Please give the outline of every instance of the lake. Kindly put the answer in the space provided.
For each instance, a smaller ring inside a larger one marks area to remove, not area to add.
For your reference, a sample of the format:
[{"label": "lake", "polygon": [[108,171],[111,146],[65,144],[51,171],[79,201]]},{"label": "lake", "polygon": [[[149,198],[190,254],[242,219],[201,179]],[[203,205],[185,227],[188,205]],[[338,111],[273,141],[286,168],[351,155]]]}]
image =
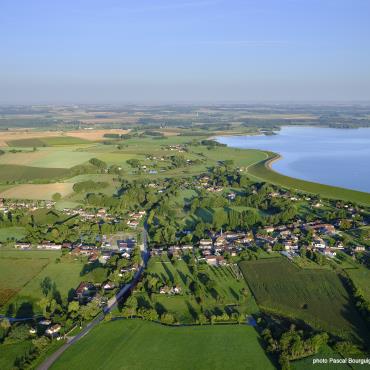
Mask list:
[{"label": "lake", "polygon": [[246,136],[218,137],[217,141],[232,147],[269,150],[280,154],[283,158],[271,164],[273,169],[285,175],[310,181],[368,192],[370,192],[370,128],[348,129],[284,126],[276,135],[266,136],[262,135],[256,136]]}]

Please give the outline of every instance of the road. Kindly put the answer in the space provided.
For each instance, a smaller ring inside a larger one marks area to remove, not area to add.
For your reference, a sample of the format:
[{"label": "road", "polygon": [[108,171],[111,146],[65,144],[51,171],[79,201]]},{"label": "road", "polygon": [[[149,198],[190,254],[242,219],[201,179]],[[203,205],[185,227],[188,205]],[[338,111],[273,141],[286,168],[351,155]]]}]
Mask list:
[{"label": "road", "polygon": [[91,331],[91,329],[97,325],[103,320],[105,315],[109,313],[118,303],[120,300],[128,291],[133,289],[139,280],[146,266],[146,264],[149,258],[149,254],[147,246],[147,233],[145,227],[142,236],[143,241],[141,246],[142,256],[142,262],[132,281],[121,288],[121,290],[113,297],[109,300],[107,305],[104,309],[104,312],[101,313],[84,328],[80,333],[73,337],[67,340],[67,342],[56,351],[43,362],[38,368],[38,370],[45,370],[49,369],[56,360],[72,345],[78,341]]}]

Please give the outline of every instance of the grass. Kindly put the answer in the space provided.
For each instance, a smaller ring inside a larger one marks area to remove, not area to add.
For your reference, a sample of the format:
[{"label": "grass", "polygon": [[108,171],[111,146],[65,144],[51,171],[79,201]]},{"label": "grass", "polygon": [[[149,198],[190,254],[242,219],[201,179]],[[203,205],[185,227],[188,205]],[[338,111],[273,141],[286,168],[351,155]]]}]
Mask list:
[{"label": "grass", "polygon": [[16,298],[11,301],[18,308],[23,302],[34,303],[34,309],[37,310],[37,302],[43,297],[40,286],[41,281],[48,276],[54,284],[55,282],[56,289],[60,294],[62,298],[66,298],[70,289],[75,289],[84,278],[80,274],[84,265],[81,261],[75,261],[68,256],[61,258],[61,262],[51,262],[35,276],[19,291]]},{"label": "grass", "polygon": [[345,270],[348,275],[357,289],[362,292],[362,293],[367,301],[370,302],[370,270],[363,266],[359,265],[358,268],[353,268],[347,269]]},{"label": "grass", "polygon": [[195,369],[257,369],[265,370],[274,368],[263,351],[259,343],[260,339],[254,328],[246,326],[215,326],[193,327],[168,327],[148,322],[137,320],[120,320],[101,324],[75,345],[69,348],[51,368],[55,370],[67,368],[76,370],[89,368],[98,369],[128,369],[132,370],[141,369]]},{"label": "grass", "polygon": [[7,141],[8,146],[13,147],[37,147],[54,146],[71,145],[86,144],[90,142],[81,138],[64,136],[55,137],[49,137],[31,138]]},{"label": "grass", "polygon": [[11,299],[32,279],[49,263],[49,259],[38,258],[40,259],[27,258],[23,258],[22,252],[18,251],[18,258],[14,258],[8,257],[9,258],[0,257],[0,307],[3,306]]},{"label": "grass", "polygon": [[11,188],[0,193],[0,197],[4,198],[13,199],[19,199],[42,200],[52,200],[52,196],[56,193],[60,193],[64,197],[69,194],[73,193],[73,183],[53,183],[49,184],[25,184],[17,185]]},{"label": "grass", "polygon": [[39,312],[37,302],[43,297],[40,284],[45,277],[49,277],[55,285],[56,291],[60,294],[62,298],[66,298],[70,290],[76,287],[83,279],[81,272],[85,263],[80,261],[76,261],[69,255],[61,257],[60,251],[40,251],[36,250],[24,251],[11,249],[11,250],[0,250],[0,304],[4,312],[10,304],[15,314],[25,303],[29,306],[29,310],[35,313]]},{"label": "grass", "polygon": [[0,242],[5,242],[10,239],[12,240],[13,239],[17,241],[17,240],[21,240],[26,234],[25,228],[21,227],[9,227],[5,228],[1,228],[0,231]]},{"label": "grass", "polygon": [[11,370],[15,369],[14,364],[15,359],[24,355],[27,350],[31,347],[31,342],[29,341],[25,341],[19,343],[3,345],[5,344],[0,344],[0,369],[5,370]]},{"label": "grass", "polygon": [[46,180],[62,178],[70,172],[66,169],[60,168],[49,168],[33,167],[20,165],[4,164],[0,164],[0,182],[15,181],[21,181]]},{"label": "grass", "polygon": [[370,194],[368,193],[337,187],[311,182],[294,178],[280,174],[270,168],[270,163],[280,157],[276,154],[271,152],[261,152],[265,154],[264,160],[253,165],[248,168],[248,173],[261,180],[268,181],[281,186],[303,191],[310,193],[318,194],[324,197],[332,199],[339,199],[347,201],[351,201],[366,205],[370,205]]},{"label": "grass", "polygon": [[246,262],[241,262],[240,267],[244,276],[252,291],[260,308],[269,312],[303,321],[316,328],[334,333],[341,336],[365,341],[369,339],[364,324],[355,307],[348,293],[336,273],[331,271],[302,269],[284,259],[268,259]]}]

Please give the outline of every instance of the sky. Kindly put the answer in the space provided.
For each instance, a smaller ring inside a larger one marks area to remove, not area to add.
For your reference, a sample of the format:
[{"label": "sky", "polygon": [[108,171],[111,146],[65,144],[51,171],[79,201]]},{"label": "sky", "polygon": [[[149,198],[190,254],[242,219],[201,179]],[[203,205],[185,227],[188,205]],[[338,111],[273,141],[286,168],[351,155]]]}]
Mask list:
[{"label": "sky", "polygon": [[88,103],[225,103],[286,102],[331,102],[370,101],[370,0],[113,0],[0,0],[0,104]]}]

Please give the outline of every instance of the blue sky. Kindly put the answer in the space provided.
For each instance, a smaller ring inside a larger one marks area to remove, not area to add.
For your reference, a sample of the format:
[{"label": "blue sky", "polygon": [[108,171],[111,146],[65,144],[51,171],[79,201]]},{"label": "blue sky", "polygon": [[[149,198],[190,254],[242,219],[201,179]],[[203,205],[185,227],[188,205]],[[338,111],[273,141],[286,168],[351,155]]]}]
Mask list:
[{"label": "blue sky", "polygon": [[205,102],[324,101],[370,101],[370,0],[174,0],[55,0],[0,0],[0,103],[126,103]]}]

